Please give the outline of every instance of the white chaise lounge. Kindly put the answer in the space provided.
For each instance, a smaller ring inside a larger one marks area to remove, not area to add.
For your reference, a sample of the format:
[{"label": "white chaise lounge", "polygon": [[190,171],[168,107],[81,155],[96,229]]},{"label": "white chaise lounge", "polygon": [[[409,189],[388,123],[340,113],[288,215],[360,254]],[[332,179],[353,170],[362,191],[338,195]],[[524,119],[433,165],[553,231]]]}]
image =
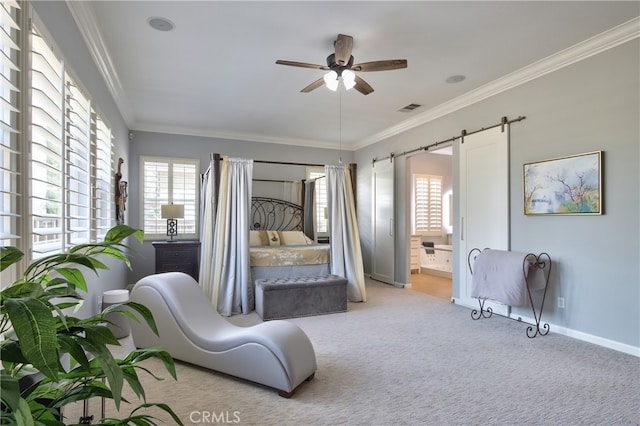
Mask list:
[{"label": "white chaise lounge", "polygon": [[262,323],[249,327],[241,327],[231,324],[214,309],[196,281],[189,275],[177,271],[147,276],[139,281],[131,291],[130,300],[144,305],[152,312],[160,335],[155,335],[145,322],[131,321],[131,331],[136,347],[141,348],[160,346],[171,354],[173,358],[241,378],[277,389],[280,395],[289,398],[303,381],[312,379],[316,370],[316,359],[314,349],[307,335],[293,323],[280,320]]}]

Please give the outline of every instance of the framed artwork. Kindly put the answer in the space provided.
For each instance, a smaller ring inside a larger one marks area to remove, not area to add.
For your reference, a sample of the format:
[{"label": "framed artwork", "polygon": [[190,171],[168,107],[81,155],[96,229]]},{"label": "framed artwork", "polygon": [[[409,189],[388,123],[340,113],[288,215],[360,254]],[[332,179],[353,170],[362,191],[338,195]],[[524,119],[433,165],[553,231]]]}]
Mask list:
[{"label": "framed artwork", "polygon": [[529,215],[599,215],[603,213],[602,206],[602,150],[587,153],[524,164],[523,170],[524,182],[524,214]]}]

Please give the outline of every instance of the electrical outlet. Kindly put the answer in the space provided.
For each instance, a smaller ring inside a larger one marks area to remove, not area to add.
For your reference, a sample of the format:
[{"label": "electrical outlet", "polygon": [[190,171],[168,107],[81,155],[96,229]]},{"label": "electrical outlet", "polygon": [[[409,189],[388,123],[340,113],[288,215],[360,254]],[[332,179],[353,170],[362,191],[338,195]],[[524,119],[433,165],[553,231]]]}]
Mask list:
[{"label": "electrical outlet", "polygon": [[564,297],[558,297],[557,300],[557,304],[558,308],[562,308],[561,309],[565,308],[565,302]]}]

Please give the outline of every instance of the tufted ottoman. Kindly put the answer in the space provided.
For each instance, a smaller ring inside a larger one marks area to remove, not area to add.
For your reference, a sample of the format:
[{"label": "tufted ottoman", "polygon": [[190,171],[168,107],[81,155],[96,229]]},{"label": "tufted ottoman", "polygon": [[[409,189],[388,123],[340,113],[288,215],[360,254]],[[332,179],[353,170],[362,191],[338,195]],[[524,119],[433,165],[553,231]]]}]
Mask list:
[{"label": "tufted ottoman", "polygon": [[317,276],[292,277],[280,278],[265,278],[256,280],[255,299],[255,310],[263,320],[289,318],[347,311],[347,295],[346,291],[347,279],[334,275]]}]

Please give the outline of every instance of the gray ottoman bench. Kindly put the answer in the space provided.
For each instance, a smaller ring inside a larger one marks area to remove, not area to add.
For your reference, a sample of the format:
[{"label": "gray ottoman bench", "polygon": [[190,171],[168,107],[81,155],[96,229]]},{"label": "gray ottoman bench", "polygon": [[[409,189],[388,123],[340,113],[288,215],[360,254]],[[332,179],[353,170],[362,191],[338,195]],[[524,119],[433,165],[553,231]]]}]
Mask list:
[{"label": "gray ottoman bench", "polygon": [[282,278],[265,278],[256,280],[255,299],[255,310],[263,320],[289,318],[347,311],[347,295],[346,291],[347,279],[334,275],[323,275],[321,276],[288,277]]}]

